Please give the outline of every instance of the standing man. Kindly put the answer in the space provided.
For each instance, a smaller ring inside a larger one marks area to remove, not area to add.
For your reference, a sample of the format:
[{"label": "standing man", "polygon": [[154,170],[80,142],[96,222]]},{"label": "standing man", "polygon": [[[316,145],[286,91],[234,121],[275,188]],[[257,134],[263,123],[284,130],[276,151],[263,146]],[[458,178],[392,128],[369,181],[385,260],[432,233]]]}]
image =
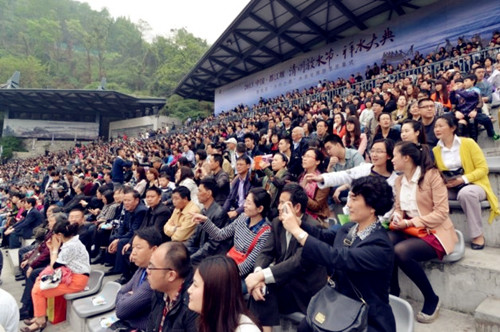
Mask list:
[{"label": "standing man", "polygon": [[147,267],[147,277],[151,288],[155,291],[152,302],[151,313],[149,316],[146,332],[171,332],[169,331],[190,332],[197,331],[197,314],[188,308],[189,298],[187,291],[192,282],[192,272],[189,255],[185,246],[179,242],[169,242],[161,244],[152,254],[150,261]]},{"label": "standing man", "polygon": [[122,186],[124,182],[124,173],[123,168],[126,167],[131,167],[133,162],[125,160],[126,154],[125,150],[121,147],[120,146],[117,150],[117,156],[114,161],[112,167],[111,175],[113,183],[114,188],[117,188]]}]

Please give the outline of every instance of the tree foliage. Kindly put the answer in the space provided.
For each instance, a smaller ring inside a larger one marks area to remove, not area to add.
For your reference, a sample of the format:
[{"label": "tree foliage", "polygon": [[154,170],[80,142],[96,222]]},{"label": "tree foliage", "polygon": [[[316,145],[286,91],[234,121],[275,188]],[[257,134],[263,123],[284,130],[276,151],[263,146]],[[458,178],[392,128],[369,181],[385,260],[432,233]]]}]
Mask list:
[{"label": "tree foliage", "polygon": [[[169,31],[168,35],[155,37],[150,43],[144,37],[149,28],[146,22],[134,23],[125,17],[112,18],[107,10],[94,11],[87,4],[69,0],[0,0],[0,78],[0,82],[5,82],[16,69],[21,72],[20,86],[24,88],[53,88],[70,89],[97,88],[102,77],[106,77],[109,83],[107,88],[137,95],[144,95],[170,97],[178,83],[189,71],[209,48],[206,41],[196,37],[184,29]],[[188,107],[191,115],[198,112],[206,115],[209,104],[192,101],[180,101],[177,96],[171,104],[176,111],[172,113],[184,117],[185,113],[177,111],[183,107]]]},{"label": "tree foliage", "polygon": [[24,147],[21,139],[16,137],[8,136],[9,137],[4,137],[0,138],[0,146],[2,146],[2,153],[0,157],[2,160],[6,160],[11,158],[13,154],[14,151],[27,151]]}]

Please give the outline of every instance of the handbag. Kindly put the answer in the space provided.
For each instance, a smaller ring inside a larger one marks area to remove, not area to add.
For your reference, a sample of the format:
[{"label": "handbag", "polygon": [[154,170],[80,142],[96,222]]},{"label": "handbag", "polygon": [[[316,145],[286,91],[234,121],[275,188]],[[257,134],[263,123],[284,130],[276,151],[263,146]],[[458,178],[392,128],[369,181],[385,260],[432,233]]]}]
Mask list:
[{"label": "handbag", "polygon": [[[464,170],[462,167],[458,169],[451,171],[450,170],[442,171],[442,174],[446,182],[453,180],[460,177],[464,175]],[[458,191],[467,185],[468,184],[463,183],[453,188],[451,188]]]},{"label": "handbag", "polygon": [[428,236],[426,235],[434,234],[436,231],[432,229],[429,229],[425,227],[413,227],[415,226],[405,228],[403,229],[394,229],[390,224],[389,229],[392,230],[398,230],[403,232],[409,235],[414,237],[421,238]]},{"label": "handbag", "polygon": [[[308,324],[316,332],[366,332],[368,329],[368,306],[358,289],[352,283],[349,279],[347,279],[359,300],[353,299],[337,291],[335,283],[332,279],[328,279],[328,284],[321,289],[317,294],[312,297],[307,309],[306,320]],[[353,225],[344,241],[344,246],[350,247],[354,241],[356,229]]]},{"label": "handbag", "polygon": [[255,246],[257,242],[260,237],[265,231],[270,229],[270,226],[265,225],[267,226],[262,227],[256,235],[250,245],[246,253],[243,253],[237,250],[234,245],[229,251],[228,250],[227,256],[233,259],[236,263],[238,265],[245,261],[248,256],[251,252]]},{"label": "handbag", "polygon": [[62,268],[58,268],[53,271],[53,273],[49,274],[42,275],[40,279],[40,288],[41,290],[45,290],[52,289],[58,287],[62,279]]}]

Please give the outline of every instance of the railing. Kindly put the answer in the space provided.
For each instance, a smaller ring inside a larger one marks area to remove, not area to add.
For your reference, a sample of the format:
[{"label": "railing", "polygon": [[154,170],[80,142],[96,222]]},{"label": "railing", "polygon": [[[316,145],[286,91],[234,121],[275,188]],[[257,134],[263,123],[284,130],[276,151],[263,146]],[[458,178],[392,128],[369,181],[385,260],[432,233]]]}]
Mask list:
[{"label": "railing", "polygon": [[[486,48],[480,51],[452,58],[447,58],[443,60],[422,66],[392,73],[382,78],[380,77],[351,84],[351,87],[357,92],[370,90],[381,84],[382,80],[390,79],[397,80],[410,76],[426,73],[432,73],[433,77],[448,64],[458,65],[462,73],[468,72],[474,63],[479,59],[483,59],[488,56],[492,56],[500,51],[500,46],[492,48]],[[254,108],[244,113],[237,113],[233,115],[227,116],[223,119],[217,120],[202,124],[200,128],[218,127],[221,124],[226,124],[232,121],[239,121],[244,118],[253,118],[256,113],[267,113],[278,108],[290,108],[296,105],[302,107],[317,101],[326,101],[331,100],[339,94],[341,97],[346,87],[342,86],[334,89],[293,99],[287,99],[287,100],[258,108]],[[192,129],[187,126],[175,131],[182,134],[188,132]]]}]

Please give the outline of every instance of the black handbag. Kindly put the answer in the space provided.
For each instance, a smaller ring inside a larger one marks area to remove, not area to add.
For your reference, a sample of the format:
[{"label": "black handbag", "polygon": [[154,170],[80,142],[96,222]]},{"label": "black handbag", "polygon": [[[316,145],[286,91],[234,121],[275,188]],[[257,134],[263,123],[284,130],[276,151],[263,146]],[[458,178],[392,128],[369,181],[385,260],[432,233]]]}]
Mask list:
[{"label": "black handbag", "polygon": [[[368,330],[368,306],[361,294],[348,278],[348,281],[359,299],[360,300],[356,300],[344,295],[336,290],[335,282],[329,278],[328,284],[321,289],[317,294],[312,297],[307,309],[306,321],[315,332],[363,332]],[[353,243],[356,229],[353,225],[344,241],[344,246],[350,247]]]}]

